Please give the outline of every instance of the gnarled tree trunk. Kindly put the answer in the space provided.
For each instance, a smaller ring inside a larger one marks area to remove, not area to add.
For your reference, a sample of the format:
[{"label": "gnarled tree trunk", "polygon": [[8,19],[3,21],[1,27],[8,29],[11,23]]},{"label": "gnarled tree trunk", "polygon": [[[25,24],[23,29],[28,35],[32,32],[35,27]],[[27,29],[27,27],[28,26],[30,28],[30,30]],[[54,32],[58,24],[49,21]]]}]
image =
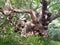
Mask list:
[{"label": "gnarled tree trunk", "polygon": [[[41,5],[42,3],[42,14],[38,13],[38,17],[37,14],[37,12],[30,9],[24,9],[22,10],[18,9],[14,9],[11,4],[10,1],[11,0],[7,0],[6,4],[5,2],[5,8],[7,9],[4,9],[0,8],[0,13],[1,11],[3,15],[7,16],[9,22],[16,26],[16,28],[20,30],[21,31],[21,35],[26,36],[31,35],[29,34],[33,35],[34,33],[34,36],[37,32],[40,36],[48,37],[48,24],[54,19],[58,17],[58,13],[54,14],[51,14],[47,8],[48,3],[47,5],[48,2],[46,0],[42,0]],[[29,13],[31,17],[32,20],[31,21],[23,20],[20,19],[19,21],[21,21],[21,24],[18,24],[12,20],[11,13]],[[52,18],[52,16],[53,16],[53,17]]]}]

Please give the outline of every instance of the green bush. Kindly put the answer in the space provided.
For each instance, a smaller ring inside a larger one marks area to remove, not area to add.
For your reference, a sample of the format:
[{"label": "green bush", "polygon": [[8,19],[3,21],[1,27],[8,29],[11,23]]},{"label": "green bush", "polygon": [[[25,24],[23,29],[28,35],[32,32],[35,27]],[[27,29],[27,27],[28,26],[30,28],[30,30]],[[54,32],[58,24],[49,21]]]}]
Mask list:
[{"label": "green bush", "polygon": [[49,30],[48,34],[50,39],[56,40],[60,41],[60,23],[58,19],[57,19],[53,21],[49,24],[48,29]]}]

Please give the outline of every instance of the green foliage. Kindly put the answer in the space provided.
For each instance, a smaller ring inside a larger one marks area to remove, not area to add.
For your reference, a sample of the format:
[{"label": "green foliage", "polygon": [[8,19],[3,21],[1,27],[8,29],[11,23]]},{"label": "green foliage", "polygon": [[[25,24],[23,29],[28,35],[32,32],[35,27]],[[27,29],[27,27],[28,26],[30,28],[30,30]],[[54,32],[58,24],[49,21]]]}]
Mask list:
[{"label": "green foliage", "polygon": [[43,37],[33,36],[25,38],[26,37],[22,37],[18,34],[14,33],[8,35],[4,35],[7,36],[2,38],[0,36],[0,45],[60,45],[60,43],[56,41],[57,42],[50,40],[44,39]]},{"label": "green foliage", "polygon": [[48,27],[49,31],[48,33],[49,35],[50,40],[51,39],[60,41],[60,21],[58,19],[60,19],[60,18],[57,19],[55,20],[50,23]]},{"label": "green foliage", "polygon": [[60,7],[60,0],[48,0],[49,4],[48,7],[51,13],[53,13],[60,9],[59,5]]},{"label": "green foliage", "polygon": [[0,7],[4,8],[2,7],[4,7],[5,0],[0,0]]}]

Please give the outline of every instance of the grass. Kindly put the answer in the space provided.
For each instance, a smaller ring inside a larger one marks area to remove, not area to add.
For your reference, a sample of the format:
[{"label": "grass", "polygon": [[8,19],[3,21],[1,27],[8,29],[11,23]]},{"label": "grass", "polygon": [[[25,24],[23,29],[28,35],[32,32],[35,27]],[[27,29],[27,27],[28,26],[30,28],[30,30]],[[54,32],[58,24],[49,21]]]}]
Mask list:
[{"label": "grass", "polygon": [[26,37],[28,38],[22,37],[18,34],[9,34],[11,35],[6,35],[6,37],[2,38],[0,36],[0,45],[60,45],[60,42],[47,39],[46,39],[42,37],[36,36]]}]

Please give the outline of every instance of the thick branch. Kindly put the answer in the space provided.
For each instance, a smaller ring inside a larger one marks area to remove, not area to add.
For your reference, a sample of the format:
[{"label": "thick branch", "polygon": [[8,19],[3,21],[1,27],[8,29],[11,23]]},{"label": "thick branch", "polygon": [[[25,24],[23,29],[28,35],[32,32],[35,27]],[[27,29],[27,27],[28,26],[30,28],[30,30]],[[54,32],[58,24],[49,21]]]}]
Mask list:
[{"label": "thick branch", "polygon": [[10,12],[17,13],[29,13],[30,14],[33,21],[37,20],[36,19],[36,15],[35,11],[34,11],[30,9],[26,10],[28,9],[19,10],[21,9],[11,9],[11,11],[8,10],[6,14],[5,13],[6,10],[4,10],[1,8],[0,7],[0,12],[1,12],[5,15],[7,15],[9,13],[10,15]]},{"label": "thick branch", "polygon": [[58,13],[54,13],[56,14],[52,14],[50,18],[50,22],[58,17],[59,17]]},{"label": "thick branch", "polygon": [[36,12],[30,9],[22,9],[24,10],[17,9],[13,9],[11,10],[15,13],[29,13],[30,14],[33,21],[37,20],[36,19]]}]

